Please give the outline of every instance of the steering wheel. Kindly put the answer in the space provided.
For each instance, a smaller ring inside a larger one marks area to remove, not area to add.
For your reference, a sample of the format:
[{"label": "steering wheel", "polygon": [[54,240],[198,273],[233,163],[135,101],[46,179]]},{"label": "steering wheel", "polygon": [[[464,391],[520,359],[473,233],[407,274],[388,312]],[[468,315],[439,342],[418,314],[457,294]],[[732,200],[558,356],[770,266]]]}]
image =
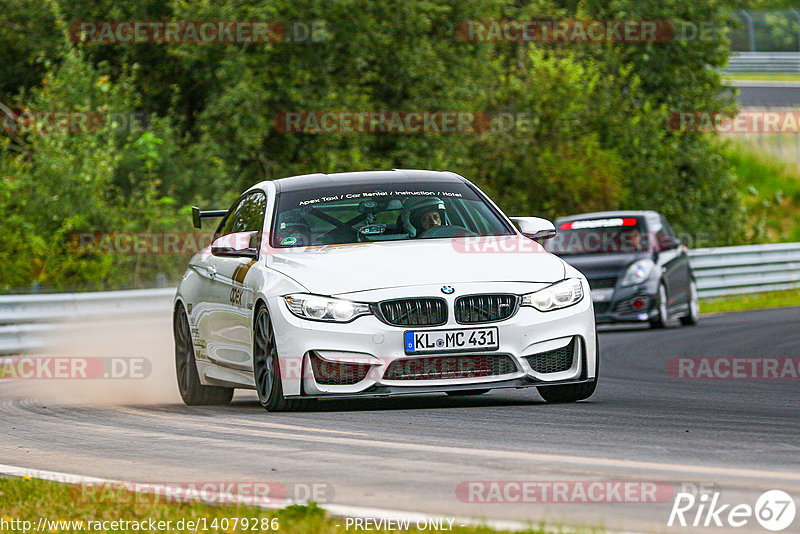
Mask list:
[{"label": "steering wheel", "polygon": [[445,226],[434,226],[420,233],[418,237],[423,239],[426,238],[455,237],[477,236],[478,234],[458,225],[449,225]]}]

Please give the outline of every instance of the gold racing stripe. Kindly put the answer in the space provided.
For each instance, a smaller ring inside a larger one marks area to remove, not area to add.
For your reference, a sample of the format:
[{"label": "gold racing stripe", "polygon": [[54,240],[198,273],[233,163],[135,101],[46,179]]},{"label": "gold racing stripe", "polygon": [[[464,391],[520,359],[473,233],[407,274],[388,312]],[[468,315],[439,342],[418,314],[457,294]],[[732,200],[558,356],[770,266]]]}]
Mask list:
[{"label": "gold racing stripe", "polygon": [[246,275],[252,266],[257,262],[254,258],[245,264],[241,262],[235,269],[232,277],[233,281],[239,284],[243,285]]}]

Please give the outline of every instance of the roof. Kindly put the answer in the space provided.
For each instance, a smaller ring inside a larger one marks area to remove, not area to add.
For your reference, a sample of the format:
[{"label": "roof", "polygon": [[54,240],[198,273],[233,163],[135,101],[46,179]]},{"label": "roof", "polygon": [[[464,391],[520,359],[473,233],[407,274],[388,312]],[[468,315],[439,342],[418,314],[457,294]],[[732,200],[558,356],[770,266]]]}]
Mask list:
[{"label": "roof", "polygon": [[343,186],[372,183],[385,183],[400,184],[414,182],[439,183],[444,182],[456,182],[463,183],[464,179],[458,175],[449,171],[409,170],[393,169],[395,170],[349,172],[328,174],[316,173],[277,179],[272,181],[278,192],[298,191],[322,187]]}]

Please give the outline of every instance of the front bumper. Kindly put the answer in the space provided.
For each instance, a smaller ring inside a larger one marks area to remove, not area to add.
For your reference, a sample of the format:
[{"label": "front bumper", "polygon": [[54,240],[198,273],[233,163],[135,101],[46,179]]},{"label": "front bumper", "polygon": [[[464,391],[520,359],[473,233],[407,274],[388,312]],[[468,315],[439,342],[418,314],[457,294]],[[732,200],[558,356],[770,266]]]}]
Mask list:
[{"label": "front bumper", "polygon": [[[453,352],[407,356],[404,349],[404,333],[408,330],[428,331],[462,329],[468,325],[456,324],[450,312],[447,324],[437,327],[402,327],[387,325],[373,316],[364,316],[345,324],[308,321],[292,315],[279,297],[268,302],[273,321],[280,360],[283,389],[286,396],[322,396],[327,397],[378,396],[478,389],[515,388],[586,382],[595,378],[597,353],[594,316],[588,286],[584,280],[584,299],[576,305],[561,310],[542,312],[529,307],[522,307],[511,317],[503,321],[470,327],[494,326],[498,328],[499,346],[497,350],[465,353]],[[416,358],[459,357],[471,358],[483,355],[508,355],[516,367],[504,373],[488,376],[461,376],[457,378],[387,379],[385,373],[395,360],[402,360],[404,364]],[[327,362],[368,366],[368,372],[355,383],[332,384],[315,376],[312,356]],[[555,372],[536,372],[534,366],[541,370],[547,366],[532,363],[527,358],[541,353],[558,351],[574,341],[574,348],[569,367]],[[450,311],[458,295],[481,293],[525,293],[531,286],[510,288],[508,284],[461,284],[457,293],[445,296]],[[403,289],[404,296],[441,296],[440,285]],[[348,296],[354,300],[374,302],[396,297],[396,291],[371,291],[370,295]]]},{"label": "front bumper", "polygon": [[[597,324],[605,324],[625,322],[646,322],[658,315],[657,302],[657,285],[648,280],[640,284],[626,287],[615,287],[609,300],[594,303],[595,315]],[[643,304],[636,306],[637,301]]]}]

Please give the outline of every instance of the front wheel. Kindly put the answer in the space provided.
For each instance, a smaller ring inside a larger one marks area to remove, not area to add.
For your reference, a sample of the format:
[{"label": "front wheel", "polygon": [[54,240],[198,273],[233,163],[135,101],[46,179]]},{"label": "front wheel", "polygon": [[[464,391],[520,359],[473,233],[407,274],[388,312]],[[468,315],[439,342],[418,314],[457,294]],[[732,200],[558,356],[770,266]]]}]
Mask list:
[{"label": "front wheel", "polygon": [[283,392],[280,367],[274,332],[269,313],[266,306],[260,306],[257,311],[254,329],[253,368],[256,389],[260,403],[268,411],[299,411],[307,408],[311,404],[311,399],[288,399],[284,397]]},{"label": "front wheel", "polygon": [[686,315],[680,318],[681,323],[688,326],[697,324],[699,317],[699,298],[696,283],[693,279],[690,284],[690,291],[689,310]]},{"label": "front wheel", "polygon": [[658,315],[650,320],[651,327],[659,329],[667,327],[668,315],[668,310],[667,306],[668,302],[666,290],[663,282],[659,284],[657,300],[657,305]]},{"label": "front wheel", "polygon": [[234,392],[233,388],[228,388],[216,386],[208,386],[201,384],[197,368],[187,315],[182,304],[175,312],[173,325],[175,345],[176,370],[179,392],[185,405],[221,405],[230,403]]}]

